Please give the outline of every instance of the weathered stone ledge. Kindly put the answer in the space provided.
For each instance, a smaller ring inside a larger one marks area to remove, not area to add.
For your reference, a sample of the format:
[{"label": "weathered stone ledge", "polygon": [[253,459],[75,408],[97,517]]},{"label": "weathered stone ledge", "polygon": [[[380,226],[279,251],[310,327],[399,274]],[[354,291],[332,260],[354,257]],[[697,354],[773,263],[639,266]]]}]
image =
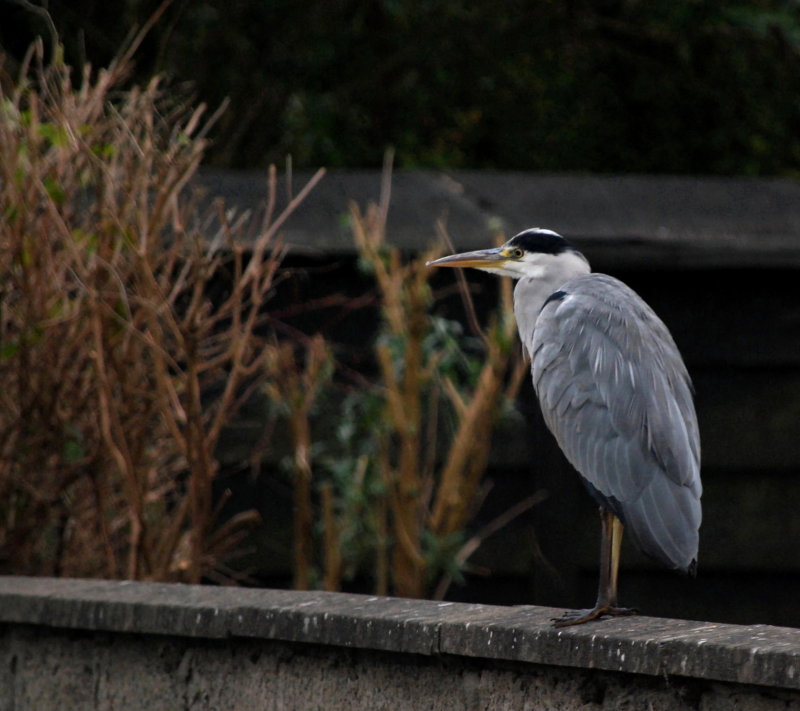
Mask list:
[{"label": "weathered stone ledge", "polygon": [[10,577],[0,577],[0,622],[50,628],[211,639],[247,638],[413,654],[504,660],[543,665],[624,672],[654,676],[678,676],[800,690],[800,629],[756,625],[744,626],[643,617],[613,619],[556,631],[549,620],[561,611],[542,607],[502,607],[332,593],[108,581]]}]

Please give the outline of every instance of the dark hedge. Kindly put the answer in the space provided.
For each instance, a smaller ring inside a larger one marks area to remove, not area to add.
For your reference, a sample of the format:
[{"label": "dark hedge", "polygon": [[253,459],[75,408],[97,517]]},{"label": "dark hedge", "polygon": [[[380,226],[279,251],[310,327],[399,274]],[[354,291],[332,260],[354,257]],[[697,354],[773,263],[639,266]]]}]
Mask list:
[{"label": "dark hedge", "polygon": [[[800,5],[791,1],[657,0],[540,1],[498,0],[479,4],[447,0],[228,0],[175,0],[140,50],[137,78],[164,71],[178,89],[188,82],[195,96],[217,106],[227,95],[232,99],[210,156],[212,162],[233,167],[262,167],[292,154],[295,166],[377,167],[387,146],[394,146],[402,167],[453,167],[560,171],[796,175],[800,166]],[[142,23],[159,3],[152,0],[52,0],[49,7],[72,64],[88,59],[97,67],[110,59],[133,23]],[[0,35],[1,46],[18,59],[33,35],[46,29],[40,20],[16,5],[4,4]]]}]

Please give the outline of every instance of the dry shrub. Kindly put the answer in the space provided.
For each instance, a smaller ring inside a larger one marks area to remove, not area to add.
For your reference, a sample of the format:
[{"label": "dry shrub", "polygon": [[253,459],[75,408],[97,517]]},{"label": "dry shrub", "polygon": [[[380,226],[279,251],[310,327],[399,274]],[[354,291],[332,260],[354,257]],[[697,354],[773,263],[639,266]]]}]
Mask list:
[{"label": "dry shrub", "polygon": [[[479,334],[484,346],[480,358],[464,359],[453,325],[434,318],[425,255],[406,261],[385,242],[388,172],[381,204],[350,214],[361,261],[373,276],[383,313],[376,350],[378,382],[357,387],[342,401],[332,349],[319,337],[282,345],[264,340],[266,306],[281,260],[275,232],[318,180],[318,175],[280,212],[276,210],[275,172],[271,173],[263,221],[228,215],[221,205],[210,215],[187,187],[200,162],[213,118],[170,97],[156,78],[145,86],[122,90],[137,39],[109,68],[73,80],[64,63],[41,64],[41,48],[32,49],[18,82],[0,100],[0,572],[162,580],[235,579],[234,557],[259,515],[247,510],[221,524],[211,491],[218,467],[214,452],[223,429],[253,392],[264,391],[286,416],[290,436],[294,515],[294,585],[335,590],[360,577],[371,578],[377,593],[442,596],[484,538],[537,501],[536,494],[468,538],[467,526],[483,496],[492,427],[503,402],[510,401],[527,367],[516,360],[508,284],[504,286],[498,317]],[[313,435],[316,401],[337,401],[337,442],[323,442]]]},{"label": "dry shrub", "polygon": [[[520,355],[511,305],[511,283],[502,284],[498,311],[483,329],[473,316],[474,337],[467,338],[459,324],[434,315],[435,299],[428,281],[433,271],[424,264],[441,253],[437,249],[407,259],[387,241],[386,222],[390,194],[390,173],[386,167],[381,204],[351,208],[351,223],[361,266],[374,278],[376,303],[380,306],[380,326],[375,346],[376,378],[346,386],[347,374],[340,368],[336,371],[345,395],[337,399],[338,426],[325,428],[312,416],[318,399],[331,399],[338,378],[330,378],[331,355],[319,341],[312,341],[304,351],[287,351],[277,372],[285,374],[280,387],[270,387],[271,400],[282,403],[294,451],[290,459],[295,509],[294,585],[301,588],[316,586],[336,591],[369,580],[375,593],[413,597],[444,596],[452,582],[469,569],[469,559],[484,539],[541,500],[541,491],[528,497],[479,530],[468,529],[487,492],[486,472],[494,425],[513,400],[528,367]],[[465,341],[472,341],[472,351],[465,351]]]},{"label": "dry shrub", "polygon": [[[0,95],[0,501],[0,569],[4,572],[190,581],[221,574],[225,559],[258,516],[248,511],[221,526],[216,524],[210,488],[218,467],[213,454],[221,429],[266,375],[265,362],[270,352],[256,332],[279,262],[272,244],[277,228],[311,187],[310,183],[281,214],[274,214],[275,180],[270,181],[270,207],[262,224],[229,217],[220,207],[211,223],[185,188],[199,165],[213,118],[172,98],[155,78],[147,86],[121,90],[138,37],[108,68],[93,74],[88,70],[74,83],[64,63],[43,64],[41,47],[32,48],[16,86]],[[240,243],[247,232],[248,250]]]},{"label": "dry shrub", "polygon": [[[431,311],[434,301],[428,281],[431,273],[425,262],[442,255],[438,248],[403,261],[398,250],[386,242],[386,221],[389,195],[386,183],[382,204],[371,206],[364,215],[353,205],[352,221],[359,254],[375,276],[382,307],[382,335],[376,346],[383,400],[383,423],[375,432],[380,441],[376,456],[384,486],[386,531],[378,537],[390,542],[386,578],[377,587],[408,597],[442,596],[484,538],[540,500],[537,493],[469,539],[464,535],[485,494],[483,479],[491,450],[493,428],[505,404],[513,400],[528,365],[517,355],[510,283],[503,282],[496,316],[484,330],[474,323],[483,344],[483,361],[468,378],[457,378],[444,361],[447,349],[430,346],[436,342]],[[443,438],[438,422],[442,413],[450,413],[451,424]]]}]

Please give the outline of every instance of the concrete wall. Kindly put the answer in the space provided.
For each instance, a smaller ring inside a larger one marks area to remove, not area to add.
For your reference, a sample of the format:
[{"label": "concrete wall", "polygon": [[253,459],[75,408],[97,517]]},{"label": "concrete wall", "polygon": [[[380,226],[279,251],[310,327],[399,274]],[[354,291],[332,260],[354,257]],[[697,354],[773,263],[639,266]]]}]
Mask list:
[{"label": "concrete wall", "polygon": [[534,607],[496,607],[339,594],[134,583],[18,578],[0,578],[0,711],[91,709],[326,709],[370,710],[463,709],[800,709],[800,630],[757,625],[749,627],[642,617],[602,621],[577,628],[554,630],[549,619],[559,610]]}]

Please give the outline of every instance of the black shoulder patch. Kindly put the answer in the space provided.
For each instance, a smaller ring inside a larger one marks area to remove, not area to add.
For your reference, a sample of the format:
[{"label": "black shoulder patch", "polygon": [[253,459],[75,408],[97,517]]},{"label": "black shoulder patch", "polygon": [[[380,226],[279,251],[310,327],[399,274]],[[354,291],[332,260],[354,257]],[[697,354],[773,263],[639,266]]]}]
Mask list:
[{"label": "black shoulder patch", "polygon": [[571,247],[563,237],[552,231],[535,228],[521,232],[513,237],[508,242],[509,246],[521,248],[528,252],[543,253],[557,255],[569,250]]},{"label": "black shoulder patch", "polygon": [[542,307],[542,311],[549,303],[556,301],[562,301],[568,294],[568,292],[562,290],[558,290],[550,295],[545,301]]}]

